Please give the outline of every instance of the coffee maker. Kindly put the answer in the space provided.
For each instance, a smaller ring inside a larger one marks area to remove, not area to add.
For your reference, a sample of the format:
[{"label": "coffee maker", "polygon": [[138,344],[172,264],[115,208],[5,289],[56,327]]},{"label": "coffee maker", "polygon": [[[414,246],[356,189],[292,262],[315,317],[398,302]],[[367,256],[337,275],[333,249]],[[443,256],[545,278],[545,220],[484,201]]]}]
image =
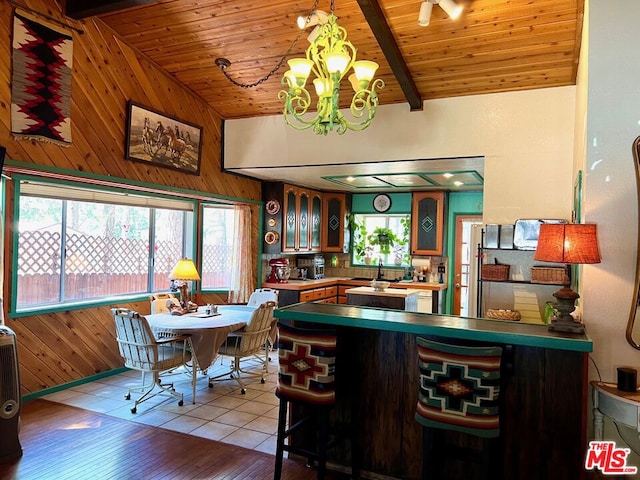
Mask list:
[{"label": "coffee maker", "polygon": [[307,277],[311,279],[320,279],[324,278],[324,268],[325,264],[324,257],[320,255],[316,255],[312,258],[298,258],[297,263],[298,269],[307,269]]},{"label": "coffee maker", "polygon": [[284,258],[279,258],[277,259],[273,259],[269,261],[269,266],[271,269],[269,276],[266,281],[269,283],[287,283],[290,276],[291,271],[288,259]]}]

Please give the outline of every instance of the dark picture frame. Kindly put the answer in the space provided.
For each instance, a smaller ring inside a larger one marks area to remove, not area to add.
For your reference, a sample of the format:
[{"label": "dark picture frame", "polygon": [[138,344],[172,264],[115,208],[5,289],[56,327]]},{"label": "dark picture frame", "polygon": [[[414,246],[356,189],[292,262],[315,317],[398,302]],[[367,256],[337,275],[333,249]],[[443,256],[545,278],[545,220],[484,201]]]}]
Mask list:
[{"label": "dark picture frame", "polygon": [[158,111],[130,100],[127,105],[127,112],[125,159],[165,168],[169,168],[190,174],[199,175],[201,163],[201,152],[203,127]]}]

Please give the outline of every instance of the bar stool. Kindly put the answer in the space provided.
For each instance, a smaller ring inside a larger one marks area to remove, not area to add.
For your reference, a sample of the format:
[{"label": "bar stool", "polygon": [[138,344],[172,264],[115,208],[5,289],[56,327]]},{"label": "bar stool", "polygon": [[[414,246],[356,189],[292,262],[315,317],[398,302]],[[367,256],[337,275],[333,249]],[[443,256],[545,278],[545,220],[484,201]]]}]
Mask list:
[{"label": "bar stool", "polygon": [[[438,468],[444,464],[443,459],[450,455],[457,459],[463,458],[481,465],[483,479],[500,479],[500,472],[490,472],[491,465],[501,464],[493,461],[500,435],[499,414],[500,375],[502,348],[493,346],[483,347],[473,347],[445,344],[418,337],[417,342],[420,379],[418,400],[415,415],[416,421],[423,425],[423,455],[422,478],[445,478]],[[483,438],[482,452],[454,445],[444,445],[442,441],[435,441],[434,436],[438,430],[452,430]]]},{"label": "bar stool", "polygon": [[[335,330],[302,329],[292,326],[280,324],[278,341],[279,371],[276,395],[280,400],[277,434],[277,444],[274,480],[280,480],[282,471],[283,455],[285,451],[306,457],[309,465],[317,460],[317,479],[321,480],[325,478],[327,450],[337,442],[338,436],[329,431],[329,414],[335,403],[335,363],[337,339]],[[286,445],[285,440],[305,425],[310,425],[317,434],[315,450],[301,446]],[[289,406],[304,406],[304,415],[288,428],[286,428]],[[352,435],[352,478],[359,478],[359,470]]]}]

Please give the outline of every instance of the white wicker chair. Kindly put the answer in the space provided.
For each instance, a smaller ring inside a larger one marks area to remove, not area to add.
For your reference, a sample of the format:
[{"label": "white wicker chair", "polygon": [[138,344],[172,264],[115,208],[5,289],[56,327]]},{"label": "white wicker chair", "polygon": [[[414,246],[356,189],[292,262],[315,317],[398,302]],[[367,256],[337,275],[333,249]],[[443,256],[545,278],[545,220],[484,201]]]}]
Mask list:
[{"label": "white wicker chair", "polygon": [[[257,306],[268,301],[272,301],[276,303],[276,309],[278,305],[278,290],[269,288],[260,288],[255,290],[252,293],[247,303],[248,306]],[[275,322],[269,334],[267,341],[265,345],[265,349],[267,352],[264,365],[265,370],[268,374],[268,369],[269,361],[268,352],[272,350],[276,343],[277,337],[277,322]],[[260,359],[259,354],[255,355]]]},{"label": "white wicker chair", "polygon": [[[175,336],[156,339],[145,317],[138,314],[137,312],[121,308],[115,308],[111,310],[114,317],[117,340],[120,354],[123,358],[125,367],[141,371],[142,383],[141,387],[131,387],[125,397],[128,401],[131,397],[131,391],[141,392],[141,396],[137,399],[131,409],[131,413],[136,413],[139,404],[162,393],[166,393],[179,400],[178,405],[183,406],[183,394],[175,391],[172,384],[162,384],[161,379],[161,374],[185,364],[186,358],[186,342],[188,335]],[[146,380],[147,374],[152,374],[152,382],[147,385]]]},{"label": "white wicker chair", "polygon": [[260,288],[255,290],[251,294],[247,303],[248,306],[258,306],[266,302],[271,301],[275,302],[277,307],[278,297],[278,290],[273,289],[269,288]]},{"label": "white wicker chair", "polygon": [[180,303],[173,293],[157,293],[150,296],[150,313],[153,314],[169,312],[168,301],[178,304]]},{"label": "white wicker chair", "polygon": [[[223,345],[219,348],[218,353],[222,355],[233,357],[230,372],[222,374],[209,378],[209,388],[213,388],[213,382],[228,376],[240,383],[242,395],[246,393],[245,384],[242,376],[249,377],[261,376],[261,383],[265,383],[265,369],[261,368],[259,372],[242,370],[241,362],[250,357],[252,358],[263,351],[270,332],[276,322],[273,316],[273,311],[276,306],[275,302],[269,301],[262,304],[253,312],[250,320],[243,330],[229,334]],[[268,351],[264,354],[268,356]]]}]

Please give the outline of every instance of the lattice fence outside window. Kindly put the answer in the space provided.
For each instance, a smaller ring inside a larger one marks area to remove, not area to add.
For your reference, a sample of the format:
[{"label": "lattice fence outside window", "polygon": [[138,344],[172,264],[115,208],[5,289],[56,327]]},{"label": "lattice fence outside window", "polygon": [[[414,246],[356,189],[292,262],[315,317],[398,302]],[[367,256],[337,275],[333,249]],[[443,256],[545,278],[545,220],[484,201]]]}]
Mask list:
[{"label": "lattice fence outside window", "polygon": [[203,262],[201,275],[203,287],[208,288],[228,288],[230,284],[230,275],[232,255],[232,245],[205,245],[203,248]]},{"label": "lattice fence outside window", "polygon": [[[144,240],[100,237],[74,233],[66,236],[66,257],[64,273],[64,293],[61,299],[60,280],[62,272],[61,265],[61,236],[59,232],[41,231],[26,231],[19,234],[17,306],[37,305],[120,294],[144,292],[148,291],[149,259],[148,241]],[[169,282],[168,277],[172,267],[182,254],[182,245],[169,242],[157,242],[154,248],[158,256],[154,273],[154,281],[157,289],[168,288]]]}]

